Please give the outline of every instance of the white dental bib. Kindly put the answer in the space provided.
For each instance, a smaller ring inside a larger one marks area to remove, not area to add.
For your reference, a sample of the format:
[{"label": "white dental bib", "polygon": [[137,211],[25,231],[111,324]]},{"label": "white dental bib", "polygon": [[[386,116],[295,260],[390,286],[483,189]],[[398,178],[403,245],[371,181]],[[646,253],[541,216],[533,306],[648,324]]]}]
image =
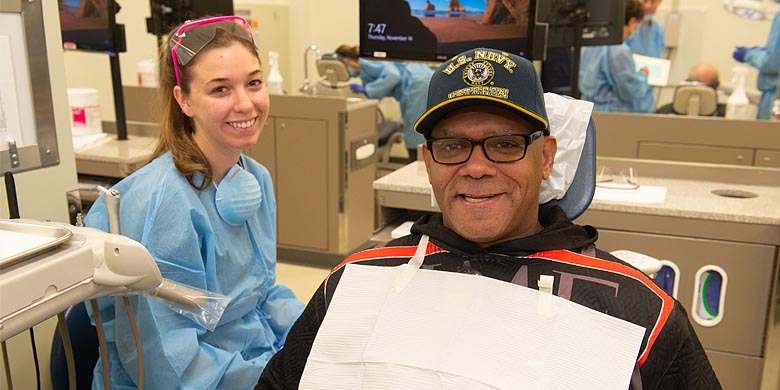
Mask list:
[{"label": "white dental bib", "polygon": [[428,241],[425,235],[410,263],[396,267],[347,265],[316,337],[301,380],[300,389],[601,389],[627,390],[644,333],[644,328],[546,293],[486,277],[420,269]]}]

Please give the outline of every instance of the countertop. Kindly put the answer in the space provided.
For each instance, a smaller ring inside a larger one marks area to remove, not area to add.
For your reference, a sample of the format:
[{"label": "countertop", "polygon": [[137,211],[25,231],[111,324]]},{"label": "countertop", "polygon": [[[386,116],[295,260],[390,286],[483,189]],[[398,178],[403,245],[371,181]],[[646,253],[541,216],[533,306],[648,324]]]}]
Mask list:
[{"label": "countertop", "polygon": [[[688,178],[676,178],[640,176],[639,184],[667,187],[666,197],[663,204],[645,204],[594,200],[588,209],[597,210],[700,219],[718,221],[780,226],[780,180],[775,186],[766,184],[756,185],[710,180],[696,180]],[[374,181],[373,188],[377,190],[418,194],[430,194],[431,191],[423,161],[416,161]],[[714,190],[723,190],[752,193],[758,196],[751,198],[726,197],[713,194]]]}]

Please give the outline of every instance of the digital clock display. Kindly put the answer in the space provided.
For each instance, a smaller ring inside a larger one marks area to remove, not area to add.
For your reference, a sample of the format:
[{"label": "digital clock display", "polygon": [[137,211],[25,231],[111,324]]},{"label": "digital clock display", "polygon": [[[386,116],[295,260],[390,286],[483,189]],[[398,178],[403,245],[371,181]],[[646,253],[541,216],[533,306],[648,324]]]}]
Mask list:
[{"label": "digital clock display", "polygon": [[477,47],[487,47],[525,56],[530,56],[530,34],[534,19],[536,0],[513,0],[506,2],[496,1],[489,11],[484,0],[461,0],[454,2],[446,0],[360,0],[360,56],[370,58],[377,58],[376,53],[381,53],[381,58],[393,60],[410,60],[435,62],[445,60],[458,53]]}]

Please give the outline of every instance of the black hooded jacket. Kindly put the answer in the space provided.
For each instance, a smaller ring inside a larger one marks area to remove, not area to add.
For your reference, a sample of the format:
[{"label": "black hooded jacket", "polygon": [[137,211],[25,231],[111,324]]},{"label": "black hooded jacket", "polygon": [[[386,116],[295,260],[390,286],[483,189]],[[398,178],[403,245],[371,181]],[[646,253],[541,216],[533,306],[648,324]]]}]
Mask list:
[{"label": "black hooded jacket", "polygon": [[540,207],[539,218],[543,230],[536,235],[512,240],[483,248],[443,226],[441,214],[428,215],[418,220],[412,227],[412,234],[392,241],[385,246],[356,253],[334,268],[312,298],[288,335],[285,346],[269,361],[255,389],[297,389],[316,335],[346,264],[352,263],[366,265],[395,266],[409,262],[423,233],[431,238],[422,268],[444,271],[476,274],[536,289],[540,275],[555,275],[553,293],[576,303],[644,327],[646,330],[629,389],[721,389],[720,385],[681,305],[667,294],[640,271],[605,252],[594,248],[598,236],[596,228],[572,224],[558,206]]}]

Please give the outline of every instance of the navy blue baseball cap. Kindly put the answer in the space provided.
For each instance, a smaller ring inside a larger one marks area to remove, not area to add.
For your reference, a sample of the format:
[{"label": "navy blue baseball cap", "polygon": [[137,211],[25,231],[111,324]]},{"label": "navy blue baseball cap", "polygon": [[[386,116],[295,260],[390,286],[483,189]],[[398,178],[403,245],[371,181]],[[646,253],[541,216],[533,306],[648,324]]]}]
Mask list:
[{"label": "navy blue baseball cap", "polygon": [[530,61],[522,57],[501,51],[487,48],[477,48],[459,54],[440,65],[430,80],[426,111],[415,124],[415,131],[424,135],[428,140],[436,123],[449,113],[464,107],[477,104],[487,104],[505,108],[520,115],[543,131],[545,135],[550,135],[542,87],[535,69]]}]

